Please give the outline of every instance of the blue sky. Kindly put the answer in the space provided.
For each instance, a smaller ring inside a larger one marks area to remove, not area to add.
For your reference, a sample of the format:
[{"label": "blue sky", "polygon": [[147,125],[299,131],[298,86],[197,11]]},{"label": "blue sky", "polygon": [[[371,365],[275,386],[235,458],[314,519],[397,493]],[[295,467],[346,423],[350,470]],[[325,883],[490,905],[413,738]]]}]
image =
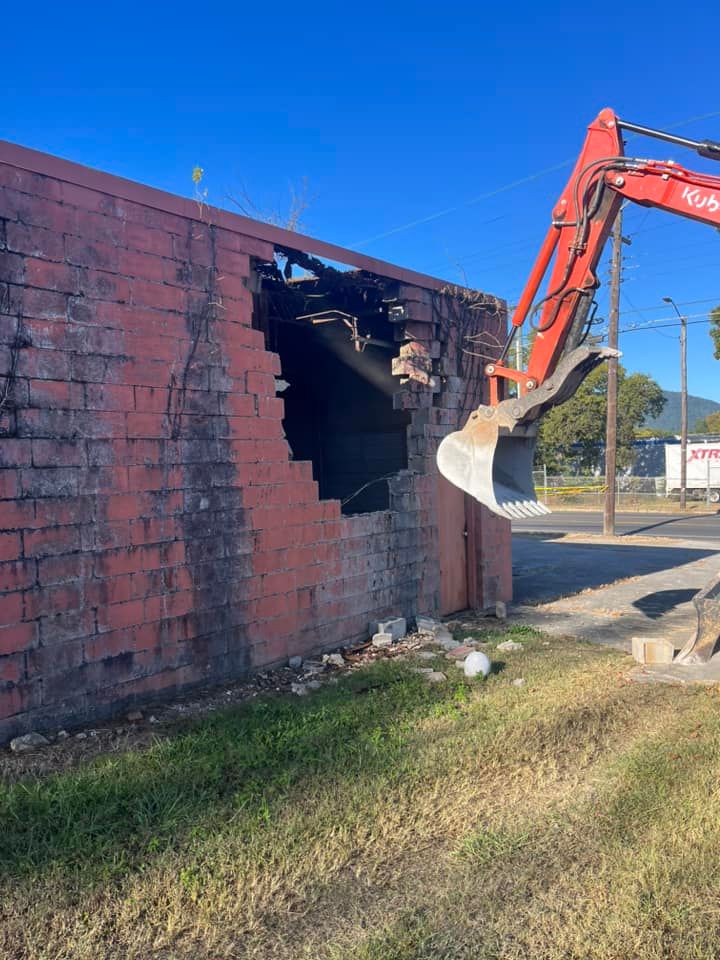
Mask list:
[{"label": "blue sky", "polygon": [[[183,194],[192,193],[192,166],[202,164],[210,201],[226,206],[228,194],[246,191],[260,209],[287,209],[290,185],[307,177],[313,201],[303,222],[310,234],[514,300],[521,291],[587,125],[604,105],[637,123],[675,129],[690,136],[720,138],[720,86],[715,53],[720,32],[720,6],[711,3],[685,9],[670,2],[616,6],[569,3],[377,3],[349,4],[166,3],[41,3],[4,9],[3,100],[0,137]],[[634,241],[627,249],[621,329],[675,318],[661,297],[672,296],[693,321],[720,302],[720,232],[639,206],[626,212],[625,231]],[[667,390],[679,388],[679,353],[676,327],[625,333],[620,339],[627,367],[652,374]],[[720,400],[720,361],[713,361],[705,322],[689,325],[689,392]],[[657,142],[634,140],[627,153],[667,158],[720,175],[720,165]],[[527,177],[528,182],[485,199],[500,188]],[[607,284],[599,299],[605,308]]]}]

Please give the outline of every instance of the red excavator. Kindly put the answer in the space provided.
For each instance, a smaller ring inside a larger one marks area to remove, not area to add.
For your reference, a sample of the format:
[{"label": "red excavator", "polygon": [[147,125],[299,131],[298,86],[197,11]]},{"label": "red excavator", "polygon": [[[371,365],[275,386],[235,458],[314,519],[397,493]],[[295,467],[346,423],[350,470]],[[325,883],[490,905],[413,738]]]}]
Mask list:
[{"label": "red excavator", "polygon": [[[438,448],[437,461],[442,475],[499,515],[513,519],[551,512],[535,498],[532,469],[539,420],[546,411],[570,399],[586,376],[604,360],[620,354],[614,349],[583,346],[592,320],[591,309],[599,282],[595,271],[621,205],[627,200],[720,227],[720,178],[688,170],[673,162],[625,157],[622,131],[651,137],[694,150],[703,157],[720,161],[720,142],[696,141],[620,120],[611,109],[604,109],[592,123],[575,168],[553,212],[552,221],[527,284],[513,316],[511,331],[499,357],[484,367],[489,381],[489,403],[472,412],[463,429],[446,436]],[[716,648],[720,632],[720,577],[715,578],[695,598],[699,626],[674,661],[686,664],[707,662]],[[535,336],[526,371],[513,369],[506,362],[515,333],[531,314],[534,318]],[[534,305],[535,297],[555,255],[546,294]],[[516,395],[506,398],[506,386],[514,382]]]},{"label": "red excavator", "polygon": [[[720,227],[720,178],[688,170],[671,161],[632,158],[624,155],[623,130],[650,137],[694,150],[703,157],[720,160],[720,142],[696,141],[620,120],[612,110],[604,109],[592,123],[575,168],[554,209],[551,224],[512,320],[511,332],[498,359],[485,366],[491,402],[473,411],[463,429],[447,436],[439,446],[437,458],[440,473],[497,514],[512,519],[550,512],[536,499],[531,475],[539,419],[547,410],[571,398],[584,378],[603,360],[619,354],[614,350],[582,345],[588,333],[594,296],[599,284],[595,270],[622,203],[628,200]],[[515,333],[532,314],[536,333],[526,371],[513,369],[506,362]],[[546,294],[534,305],[535,297],[555,255]],[[514,382],[517,395],[506,399],[506,386]]]}]

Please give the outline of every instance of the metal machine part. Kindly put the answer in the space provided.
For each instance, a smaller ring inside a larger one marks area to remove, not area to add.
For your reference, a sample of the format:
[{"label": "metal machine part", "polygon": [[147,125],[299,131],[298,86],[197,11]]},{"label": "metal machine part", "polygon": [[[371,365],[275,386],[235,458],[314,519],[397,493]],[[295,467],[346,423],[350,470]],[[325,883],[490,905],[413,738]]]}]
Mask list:
[{"label": "metal machine part", "polygon": [[568,354],[558,365],[554,374],[539,387],[518,398],[507,399],[494,406],[483,405],[473,412],[462,430],[446,436],[438,447],[437,460],[440,471],[446,478],[498,514],[511,519],[545,514],[551,511],[535,497],[532,473],[538,422],[545,412],[572,396],[588,374],[604,360],[619,353],[608,348],[592,348],[580,347]]},{"label": "metal machine part", "polygon": [[698,619],[697,627],[693,635],[676,656],[674,662],[688,665],[708,662],[714,653],[720,638],[720,575],[716,575],[693,599]]},{"label": "metal machine part", "polygon": [[[720,160],[720,144],[713,141],[695,141],[621,121],[612,110],[604,109],[588,129],[588,134],[572,174],[552,213],[551,224],[512,319],[511,331],[498,358],[484,367],[489,384],[489,404],[474,411],[462,429],[446,437],[438,447],[438,465],[442,474],[500,516],[512,518],[550,512],[535,497],[532,480],[532,465],[539,420],[546,410],[569,399],[592,369],[607,356],[618,356],[617,351],[582,349],[592,318],[590,306],[599,283],[595,270],[622,203],[629,199],[643,206],[659,208],[720,228],[720,178],[687,170],[673,162],[631,158],[624,156],[623,129],[695,150],[703,157]],[[514,369],[506,364],[514,334],[532,316],[536,335],[525,371]],[[535,298],[549,270],[548,290],[536,304]],[[506,399],[506,384],[515,383],[517,397]]]}]

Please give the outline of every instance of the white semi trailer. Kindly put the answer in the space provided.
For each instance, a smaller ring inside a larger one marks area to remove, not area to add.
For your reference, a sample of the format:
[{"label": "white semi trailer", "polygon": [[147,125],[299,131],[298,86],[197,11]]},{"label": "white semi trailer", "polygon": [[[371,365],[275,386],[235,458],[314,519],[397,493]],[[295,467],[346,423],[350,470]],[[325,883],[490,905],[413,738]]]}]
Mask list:
[{"label": "white semi trailer", "polygon": [[[706,498],[713,503],[720,503],[720,441],[687,443],[686,489],[689,496]],[[666,496],[678,495],[680,491],[680,482],[681,448],[679,444],[665,444],[666,481]]]}]

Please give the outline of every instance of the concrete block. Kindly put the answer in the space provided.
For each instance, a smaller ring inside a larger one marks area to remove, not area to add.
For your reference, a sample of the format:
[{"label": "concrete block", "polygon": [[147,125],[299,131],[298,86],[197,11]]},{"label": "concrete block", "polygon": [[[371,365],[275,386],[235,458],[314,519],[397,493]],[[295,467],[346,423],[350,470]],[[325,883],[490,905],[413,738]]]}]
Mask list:
[{"label": "concrete block", "polygon": [[391,634],[393,642],[397,642],[405,636],[407,632],[407,623],[405,618],[398,617],[379,622],[375,624],[375,628],[372,632],[375,634]]},{"label": "concrete block", "polygon": [[392,646],[393,640],[392,634],[383,632],[376,632],[372,638],[372,645],[381,648]]},{"label": "concrete block", "polygon": [[632,637],[632,657],[641,664],[668,664],[672,662],[675,654],[675,648],[668,640],[661,638]]}]

